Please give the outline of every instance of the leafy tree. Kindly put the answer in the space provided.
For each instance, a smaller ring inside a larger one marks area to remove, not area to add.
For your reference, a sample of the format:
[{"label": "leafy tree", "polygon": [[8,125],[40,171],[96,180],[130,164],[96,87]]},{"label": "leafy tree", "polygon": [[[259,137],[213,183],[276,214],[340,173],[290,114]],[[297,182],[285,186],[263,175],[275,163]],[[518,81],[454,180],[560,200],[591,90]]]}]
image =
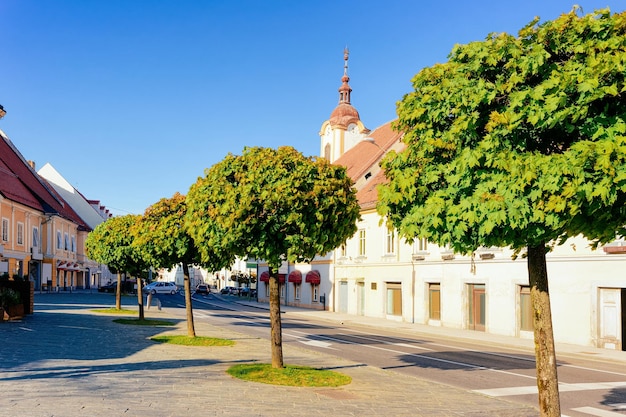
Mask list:
[{"label": "leafy tree", "polygon": [[138,248],[146,262],[158,269],[164,268],[169,269],[180,263],[182,264],[184,276],[184,286],[188,335],[192,337],[196,336],[194,327],[189,268],[189,264],[200,264],[199,253],[192,239],[184,226],[186,209],[185,196],[177,193],[168,199],[162,199],[148,208],[138,222],[134,233],[136,237],[133,244]]},{"label": "leafy tree", "polygon": [[545,255],[553,246],[582,233],[594,246],[614,240],[617,234],[623,235],[626,222],[626,103],[622,96],[626,90],[626,13],[612,14],[607,9],[580,17],[576,8],[553,21],[541,23],[536,19],[514,36],[507,34],[491,34],[483,41],[454,47],[447,62],[422,70],[412,80],[414,90],[399,102],[397,128],[405,133],[406,150],[382,161],[389,183],[380,188],[379,213],[387,216],[403,236],[410,239],[425,236],[441,245],[450,244],[457,252],[471,254],[478,246],[509,246],[527,257],[533,309],[540,415],[560,416],[560,407]]},{"label": "leafy tree", "polygon": [[[139,255],[132,245],[133,237],[131,230],[140,217],[137,215],[126,215],[124,216],[114,217],[98,225],[93,231],[88,234],[85,244],[86,255],[91,259],[99,263],[105,264],[117,273],[116,308],[121,310],[121,273],[125,272],[138,275],[141,271],[146,269]],[[138,279],[138,299],[141,300],[141,288],[140,279]],[[143,320],[143,311],[142,304],[140,301],[139,316]]]},{"label": "leafy tree", "polygon": [[232,262],[236,256],[263,259],[268,263],[270,276],[270,310],[272,367],[283,368],[282,342],[277,271],[283,261],[296,262],[308,262],[318,254],[324,254],[338,246],[355,233],[359,209],[352,183],[343,167],[331,165],[327,160],[305,157],[290,146],[276,149],[254,147],[244,149],[241,157],[229,154],[224,160],[205,171],[205,176],[192,185],[187,196],[189,230],[204,259],[216,253]]}]

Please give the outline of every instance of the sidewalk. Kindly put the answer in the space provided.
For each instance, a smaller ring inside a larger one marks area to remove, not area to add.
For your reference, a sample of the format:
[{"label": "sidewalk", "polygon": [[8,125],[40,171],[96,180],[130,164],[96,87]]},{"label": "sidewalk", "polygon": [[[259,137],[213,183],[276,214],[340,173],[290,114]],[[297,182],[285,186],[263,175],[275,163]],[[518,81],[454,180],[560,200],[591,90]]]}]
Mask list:
[{"label": "sidewalk", "polygon": [[[285,363],[333,369],[353,377],[351,385],[335,388],[299,388],[275,386],[241,381],[226,374],[226,369],[236,363],[257,361],[266,363],[271,361],[269,341],[195,321],[197,335],[232,339],[237,343],[231,347],[197,348],[153,343],[149,338],[157,334],[186,334],[184,313],[177,309],[147,310],[146,317],[173,320],[178,324],[173,327],[126,326],[114,323],[111,316],[92,312],[93,308],[107,308],[115,303],[109,293],[36,294],[35,313],[21,321],[0,324],[0,416],[52,417],[95,416],[259,416],[488,416],[517,417],[538,415],[537,409],[372,367],[289,345],[284,346]],[[314,314],[333,321],[349,320],[334,313],[305,311],[285,306],[285,314]],[[135,306],[136,299],[124,296],[124,305]]]}]

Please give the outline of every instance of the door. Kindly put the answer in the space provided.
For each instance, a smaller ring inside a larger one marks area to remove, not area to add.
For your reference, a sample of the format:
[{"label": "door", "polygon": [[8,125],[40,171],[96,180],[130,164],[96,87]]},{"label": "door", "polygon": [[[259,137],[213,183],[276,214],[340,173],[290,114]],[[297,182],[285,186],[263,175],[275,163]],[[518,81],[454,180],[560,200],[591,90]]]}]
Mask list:
[{"label": "door", "polygon": [[485,331],[485,284],[470,284],[468,289],[469,301],[468,305],[469,307],[469,313],[468,328],[474,330]]},{"label": "door", "polygon": [[357,314],[362,316],[364,315],[365,299],[364,282],[357,282],[357,300],[358,304],[357,309]]},{"label": "door", "polygon": [[599,288],[599,295],[600,312],[599,323],[599,347],[619,350],[623,350],[623,327],[622,323],[623,317],[622,311],[623,305],[622,298],[624,293],[624,289],[614,288]]},{"label": "door", "polygon": [[346,281],[340,281],[339,284],[339,305],[338,312],[341,313],[347,313],[348,309],[348,282]]}]

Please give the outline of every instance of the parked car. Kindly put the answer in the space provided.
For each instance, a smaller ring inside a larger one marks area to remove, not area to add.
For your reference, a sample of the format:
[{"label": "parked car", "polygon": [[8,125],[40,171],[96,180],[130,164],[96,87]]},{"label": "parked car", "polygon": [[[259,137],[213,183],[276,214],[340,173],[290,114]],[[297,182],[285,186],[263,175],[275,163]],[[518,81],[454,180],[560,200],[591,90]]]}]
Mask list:
[{"label": "parked car", "polygon": [[177,286],[172,282],[164,282],[158,281],[160,282],[153,282],[147,285],[143,288],[143,292],[146,293],[155,294],[159,293],[164,294],[176,294],[177,290]]},{"label": "parked car", "polygon": [[109,283],[98,288],[98,292],[112,293],[116,293],[117,283]]},{"label": "parked car", "polygon": [[208,285],[204,284],[198,284],[195,291],[198,294],[206,294],[206,295],[210,294],[210,289]]},{"label": "parked car", "polygon": [[240,290],[240,288],[234,287],[230,287],[230,294],[233,295],[238,295]]},{"label": "parked car", "polygon": [[230,286],[226,286],[220,290],[220,294],[224,295],[231,294],[238,294],[238,288]]}]

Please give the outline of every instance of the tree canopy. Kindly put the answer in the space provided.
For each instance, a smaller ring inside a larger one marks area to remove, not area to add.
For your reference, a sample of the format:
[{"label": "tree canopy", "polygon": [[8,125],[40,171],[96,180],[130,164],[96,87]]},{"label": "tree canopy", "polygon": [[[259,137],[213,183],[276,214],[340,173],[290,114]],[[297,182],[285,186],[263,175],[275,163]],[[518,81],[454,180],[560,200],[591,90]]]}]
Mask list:
[{"label": "tree canopy", "polygon": [[323,159],[304,156],[291,147],[282,147],[276,150],[268,148],[252,147],[245,148],[241,156],[229,154],[225,159],[205,171],[205,176],[192,185],[187,196],[189,231],[199,248],[203,261],[209,260],[218,253],[220,258],[227,257],[231,263],[235,256],[263,259],[276,270],[284,261],[297,262],[310,261],[318,254],[324,254],[339,246],[355,233],[359,210],[354,189],[344,167],[335,166]]},{"label": "tree canopy", "polygon": [[147,269],[147,267],[133,244],[134,235],[130,232],[141,216],[136,215],[126,215],[111,218],[100,224],[92,231],[88,235],[85,242],[85,247],[86,255],[91,259],[99,263],[104,264],[117,272],[118,278],[116,296],[116,308],[121,309],[121,296],[120,292],[121,286],[120,273],[124,272],[136,276]]},{"label": "tree canopy", "polygon": [[537,18],[515,36],[503,33],[489,35],[484,41],[455,46],[447,62],[420,71],[412,80],[414,91],[404,96],[397,108],[399,118],[395,126],[403,132],[407,147],[402,153],[389,155],[382,163],[389,183],[380,187],[378,208],[406,239],[427,238],[441,245],[449,245],[457,252],[469,254],[481,246],[510,246],[518,253],[526,247],[533,311],[540,415],[560,416],[560,410],[545,254],[553,245],[563,243],[567,238],[583,234],[595,245],[611,241],[623,234],[626,221],[626,103],[622,96],[626,91],[626,13],[611,14],[607,9],[580,17],[577,8],[557,19],[540,24]]},{"label": "tree canopy", "polygon": [[291,147],[283,147],[276,149],[254,147],[244,149],[241,156],[229,155],[222,161],[205,171],[205,176],[192,185],[187,196],[187,226],[201,253],[203,262],[215,257],[232,261],[237,257],[248,257],[265,260],[269,266],[270,315],[272,362],[274,368],[283,368],[282,339],[277,272],[283,261],[296,262],[311,261],[317,254],[324,254],[337,247],[356,232],[356,221],[359,217],[359,208],[351,179],[347,176],[345,167],[331,165],[327,160],[304,156]]},{"label": "tree canopy", "polygon": [[610,242],[626,223],[626,125],[624,119],[626,106],[622,96],[626,90],[625,81],[626,13],[611,15],[607,9],[582,17],[574,11],[540,25],[536,19],[520,31],[517,37],[506,34],[491,34],[485,41],[455,46],[447,62],[423,70],[412,79],[414,90],[399,102],[397,128],[405,132],[406,151],[383,163],[390,183],[382,188],[380,208],[407,237],[428,237],[442,244],[451,244],[457,252],[470,253],[479,246],[510,246],[517,249],[582,234],[597,242]]}]

